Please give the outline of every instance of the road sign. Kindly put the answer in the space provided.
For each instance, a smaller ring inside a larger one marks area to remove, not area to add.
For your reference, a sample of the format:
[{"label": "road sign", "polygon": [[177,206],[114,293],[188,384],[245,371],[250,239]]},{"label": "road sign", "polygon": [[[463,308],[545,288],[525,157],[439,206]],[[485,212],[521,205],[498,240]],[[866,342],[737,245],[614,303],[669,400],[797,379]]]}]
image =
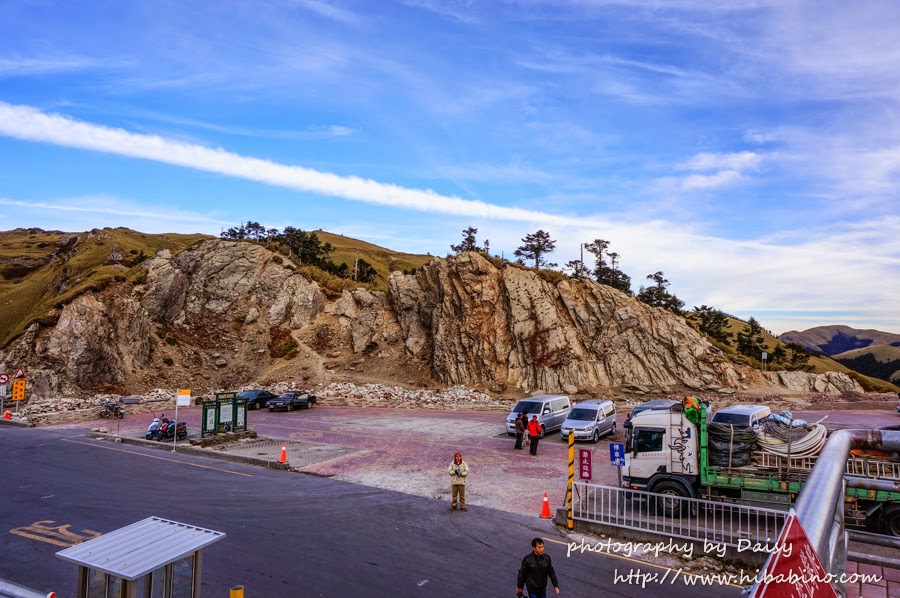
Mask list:
[{"label": "road sign", "polygon": [[592,453],[591,449],[579,449],[579,480],[592,480]]},{"label": "road sign", "polygon": [[25,379],[25,373],[23,369],[19,368],[13,377],[14,380],[23,379]]},{"label": "road sign", "polygon": [[831,584],[827,582],[828,576],[806,534],[795,512],[791,509],[787,520],[777,541],[773,554],[769,557],[763,570],[758,575],[757,579],[761,580],[755,596],[785,597],[836,598],[837,596]]},{"label": "road sign", "polygon": [[176,402],[176,406],[189,406],[191,403],[191,391],[188,389],[179,389],[177,393]]},{"label": "road sign", "polygon": [[6,374],[0,374],[0,384],[4,385],[8,383],[9,381],[9,376]]},{"label": "road sign", "polygon": [[624,444],[618,443],[613,443],[609,445],[610,451],[610,455],[611,465],[619,467],[625,467]]},{"label": "road sign", "polygon": [[26,381],[23,377],[22,379],[17,379],[13,381],[13,387],[11,400],[15,401],[21,401],[25,399]]}]

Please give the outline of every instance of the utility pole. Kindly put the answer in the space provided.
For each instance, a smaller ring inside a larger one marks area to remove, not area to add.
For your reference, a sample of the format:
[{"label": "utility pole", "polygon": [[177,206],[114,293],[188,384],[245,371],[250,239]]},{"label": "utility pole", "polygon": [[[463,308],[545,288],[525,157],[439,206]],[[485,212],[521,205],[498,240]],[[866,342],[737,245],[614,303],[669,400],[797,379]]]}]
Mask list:
[{"label": "utility pole", "polygon": [[584,243],[580,243],[580,270],[577,277],[581,278],[586,268],[585,268],[583,259],[583,255]]}]

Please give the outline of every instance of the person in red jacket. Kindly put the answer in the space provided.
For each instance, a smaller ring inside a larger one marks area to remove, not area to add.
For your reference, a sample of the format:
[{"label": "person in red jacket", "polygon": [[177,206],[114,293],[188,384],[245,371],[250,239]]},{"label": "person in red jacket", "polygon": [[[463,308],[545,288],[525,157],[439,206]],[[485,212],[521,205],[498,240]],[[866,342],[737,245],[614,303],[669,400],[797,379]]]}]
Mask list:
[{"label": "person in red jacket", "polygon": [[528,423],[528,430],[530,442],[530,455],[537,455],[538,442],[540,438],[541,427],[536,415],[533,415],[531,420]]}]

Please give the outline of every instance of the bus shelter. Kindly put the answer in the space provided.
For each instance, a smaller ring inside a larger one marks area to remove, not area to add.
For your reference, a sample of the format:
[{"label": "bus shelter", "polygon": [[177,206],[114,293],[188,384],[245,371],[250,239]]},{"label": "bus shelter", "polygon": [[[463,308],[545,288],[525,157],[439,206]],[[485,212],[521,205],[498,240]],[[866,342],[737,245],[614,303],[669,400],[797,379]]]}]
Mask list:
[{"label": "bus shelter", "polygon": [[156,517],[151,517],[55,553],[57,557],[78,565],[77,598],[168,598],[181,597],[200,598],[201,568],[202,549],[225,537],[224,533]]},{"label": "bus shelter", "polygon": [[216,392],[215,399],[202,402],[201,438],[227,432],[247,431],[247,399],[238,397],[236,392]]}]

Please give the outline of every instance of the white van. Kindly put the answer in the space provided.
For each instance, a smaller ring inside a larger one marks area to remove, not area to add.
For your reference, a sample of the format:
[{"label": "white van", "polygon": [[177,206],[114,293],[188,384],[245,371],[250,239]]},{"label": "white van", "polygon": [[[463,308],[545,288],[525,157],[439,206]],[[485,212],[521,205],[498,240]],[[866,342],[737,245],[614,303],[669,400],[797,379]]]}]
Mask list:
[{"label": "white van", "polygon": [[575,440],[591,440],[595,443],[599,442],[601,436],[608,434],[616,434],[616,411],[612,401],[598,399],[576,403],[569,413],[560,430],[560,435],[564,441],[568,441],[569,433],[574,433]]},{"label": "white van", "polygon": [[532,416],[536,415],[541,426],[541,435],[542,439],[546,433],[560,428],[571,410],[571,405],[569,397],[562,395],[540,395],[520,400],[507,416],[506,423],[506,431],[511,436],[515,435],[515,417],[522,413],[526,413],[530,422]]}]

